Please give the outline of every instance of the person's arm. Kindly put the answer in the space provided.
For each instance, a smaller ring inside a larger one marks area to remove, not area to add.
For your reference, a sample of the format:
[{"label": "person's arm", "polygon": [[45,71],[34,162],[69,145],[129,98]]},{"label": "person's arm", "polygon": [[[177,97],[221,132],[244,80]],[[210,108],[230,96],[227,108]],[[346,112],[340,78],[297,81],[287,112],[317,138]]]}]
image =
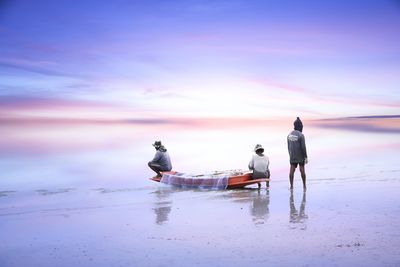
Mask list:
[{"label": "person's arm", "polygon": [[306,163],[308,162],[307,150],[306,149],[305,138],[303,134],[302,138],[303,137],[301,140],[301,146],[304,158]]},{"label": "person's arm", "polygon": [[162,157],[162,153],[159,151],[157,151],[154,157],[151,162],[153,163],[157,163],[161,158]]},{"label": "person's arm", "polygon": [[248,165],[249,170],[253,170],[254,168],[254,157],[252,157]]}]

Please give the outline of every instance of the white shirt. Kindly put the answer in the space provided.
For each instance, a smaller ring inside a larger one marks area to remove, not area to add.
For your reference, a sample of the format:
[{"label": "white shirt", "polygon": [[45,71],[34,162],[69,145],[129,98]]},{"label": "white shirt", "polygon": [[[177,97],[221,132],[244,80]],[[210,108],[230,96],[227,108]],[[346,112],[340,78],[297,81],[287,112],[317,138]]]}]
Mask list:
[{"label": "white shirt", "polygon": [[268,175],[269,169],[269,159],[267,156],[263,155],[261,156],[257,154],[253,155],[250,161],[248,166],[250,170],[253,170],[253,178],[264,178],[270,176]]}]

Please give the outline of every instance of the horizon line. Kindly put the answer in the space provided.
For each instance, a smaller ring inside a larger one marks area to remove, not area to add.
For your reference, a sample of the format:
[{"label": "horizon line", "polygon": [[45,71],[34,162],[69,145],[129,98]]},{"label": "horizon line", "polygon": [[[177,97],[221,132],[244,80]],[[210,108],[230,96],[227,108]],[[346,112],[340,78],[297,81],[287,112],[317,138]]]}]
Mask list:
[{"label": "horizon line", "polygon": [[[35,116],[0,116],[0,122],[5,123],[47,123],[51,124],[74,123],[81,124],[79,123],[92,124],[166,124],[194,124],[197,122],[209,122],[228,121],[232,122],[235,121],[248,122],[277,121],[286,121],[294,119],[288,116],[282,117],[264,117],[266,118],[259,117],[255,118],[243,117],[174,117],[152,118],[147,117],[137,118],[79,118],[57,117]],[[316,121],[351,120],[358,119],[383,119],[400,118],[400,115],[394,114],[392,115],[369,115],[357,116],[337,117],[312,119],[306,118],[300,120],[311,122]]]}]

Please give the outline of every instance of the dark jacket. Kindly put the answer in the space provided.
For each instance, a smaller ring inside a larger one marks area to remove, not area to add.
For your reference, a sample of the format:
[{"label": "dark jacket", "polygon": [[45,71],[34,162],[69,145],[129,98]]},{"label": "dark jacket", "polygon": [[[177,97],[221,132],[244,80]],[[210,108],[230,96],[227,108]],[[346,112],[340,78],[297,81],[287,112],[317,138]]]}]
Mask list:
[{"label": "dark jacket", "polygon": [[157,151],[151,163],[155,163],[160,165],[161,167],[161,171],[168,171],[172,170],[172,166],[170,158],[166,148],[163,146],[161,146]]},{"label": "dark jacket", "polygon": [[294,130],[288,135],[287,140],[288,146],[288,150],[290,157],[290,163],[303,163],[307,157],[307,153],[306,149],[305,140],[304,134],[297,130]]}]

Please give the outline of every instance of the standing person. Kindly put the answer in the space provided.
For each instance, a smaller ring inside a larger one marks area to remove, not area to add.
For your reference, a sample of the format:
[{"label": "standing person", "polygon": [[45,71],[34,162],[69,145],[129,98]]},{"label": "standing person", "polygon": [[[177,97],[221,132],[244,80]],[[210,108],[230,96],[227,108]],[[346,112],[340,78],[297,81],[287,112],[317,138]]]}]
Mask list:
[{"label": "standing person", "polygon": [[154,142],[156,143],[152,144],[155,148],[156,149],[156,153],[153,159],[148,164],[148,166],[157,174],[157,178],[162,176],[160,172],[163,171],[170,171],[172,170],[172,166],[170,158],[166,148],[162,145],[161,141],[156,141]]},{"label": "standing person", "polygon": [[[252,175],[252,179],[266,178],[270,178],[269,163],[269,158],[262,153],[264,153],[264,149],[261,144],[257,144],[254,150],[256,154],[252,156],[252,157],[249,163],[248,168],[253,171]],[[269,181],[267,181],[266,184],[267,188],[269,188]],[[258,187],[260,188],[262,184],[258,183]]]},{"label": "standing person", "polygon": [[290,156],[290,171],[289,175],[290,185],[290,189],[294,189],[293,188],[294,173],[298,164],[300,169],[303,185],[304,190],[306,190],[306,175],[304,165],[308,163],[307,154],[304,135],[302,132],[303,126],[302,122],[298,116],[294,123],[294,130],[288,135],[287,139],[289,156]]}]

